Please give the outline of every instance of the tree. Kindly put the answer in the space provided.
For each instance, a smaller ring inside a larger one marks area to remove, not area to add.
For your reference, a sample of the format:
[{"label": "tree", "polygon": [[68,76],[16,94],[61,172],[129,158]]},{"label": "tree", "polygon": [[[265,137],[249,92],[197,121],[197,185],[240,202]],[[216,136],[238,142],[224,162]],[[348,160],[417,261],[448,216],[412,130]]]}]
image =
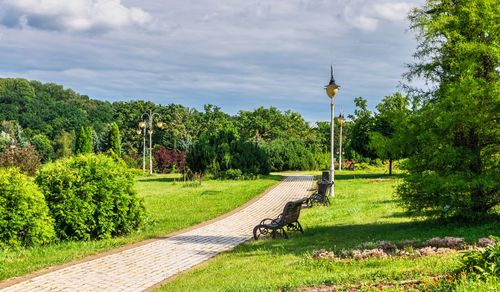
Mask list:
[{"label": "tree", "polygon": [[405,157],[409,148],[405,139],[405,133],[407,129],[407,119],[409,114],[408,103],[407,99],[399,93],[393,94],[395,95],[385,97],[376,107],[378,111],[374,118],[374,123],[373,130],[369,134],[370,141],[369,145],[375,152],[380,159],[389,160],[389,174],[392,175],[392,167],[393,161]]},{"label": "tree", "polygon": [[120,132],[117,124],[113,122],[111,130],[109,134],[109,143],[108,141],[109,149],[111,150],[119,156],[121,155],[121,143]]},{"label": "tree", "polygon": [[56,157],[59,158],[68,157],[72,155],[72,151],[74,139],[74,134],[72,133],[67,132],[63,132],[58,135],[57,135],[55,139]]},{"label": "tree", "polygon": [[35,149],[40,155],[42,159],[42,162],[46,162],[51,160],[53,158],[54,154],[54,150],[52,146],[48,137],[42,134],[38,134],[34,136],[33,136],[31,140],[31,143]]},{"label": "tree", "polygon": [[361,156],[369,158],[373,158],[377,157],[375,151],[369,146],[370,140],[370,133],[373,129],[374,125],[374,120],[371,112],[367,108],[367,100],[362,97],[358,97],[354,99],[356,107],[355,111],[353,116],[349,116],[352,121],[353,119],[353,123],[351,131],[351,138],[348,147],[356,152]]},{"label": "tree", "polygon": [[410,210],[425,214],[439,214],[445,216],[458,216],[470,219],[486,213],[500,203],[500,147],[500,137],[498,133],[498,114],[500,110],[499,87],[500,49],[500,26],[498,20],[500,13],[500,6],[496,0],[470,0],[466,1],[448,0],[427,0],[423,7],[414,10],[410,16],[412,27],[417,31],[419,44],[415,55],[418,61],[411,65],[407,76],[409,80],[416,78],[425,78],[433,87],[415,96],[419,106],[412,118],[409,137],[413,137],[412,144],[416,146],[406,165],[409,174],[398,188],[398,194],[405,206]]},{"label": "tree", "polygon": [[82,127],[79,133],[76,138],[75,145],[75,154],[83,154],[92,153],[93,148],[92,139],[92,128],[88,127]]}]

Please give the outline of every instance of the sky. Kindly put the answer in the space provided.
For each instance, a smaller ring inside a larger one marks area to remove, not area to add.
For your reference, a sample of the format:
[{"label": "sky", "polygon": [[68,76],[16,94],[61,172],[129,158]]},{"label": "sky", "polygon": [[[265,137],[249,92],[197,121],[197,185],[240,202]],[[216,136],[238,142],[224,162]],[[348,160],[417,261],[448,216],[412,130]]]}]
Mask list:
[{"label": "sky", "polygon": [[369,107],[373,108],[383,97],[398,92],[407,63],[412,63],[416,42],[406,17],[411,8],[424,4],[422,0],[198,0],[0,0],[0,77],[19,77],[57,83],[95,99],[113,101],[143,99],[162,104],[176,103],[203,110],[203,104],[214,104],[231,114],[264,106],[299,112],[308,121],[328,120],[330,113],[329,100],[324,89],[330,78],[330,64],[334,64],[336,81],[341,87],[335,99],[336,110],[348,114],[354,111],[353,98],[360,96],[367,98]]}]

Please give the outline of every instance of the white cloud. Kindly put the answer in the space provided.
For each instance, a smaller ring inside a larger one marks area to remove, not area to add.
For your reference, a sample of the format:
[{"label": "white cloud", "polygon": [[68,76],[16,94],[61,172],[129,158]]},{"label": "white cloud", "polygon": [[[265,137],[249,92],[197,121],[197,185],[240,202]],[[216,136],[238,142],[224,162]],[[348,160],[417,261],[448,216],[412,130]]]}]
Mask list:
[{"label": "white cloud", "polygon": [[343,15],[345,21],[354,27],[366,31],[373,31],[377,29],[380,21],[384,21],[399,22],[407,18],[408,13],[412,7],[415,7],[420,0],[406,1],[375,1],[353,0],[345,4]]},{"label": "white cloud", "polygon": [[373,10],[374,14],[383,19],[394,21],[398,21],[403,20],[407,17],[408,13],[415,5],[410,3],[404,2],[388,2],[384,3],[378,3],[373,5]]},{"label": "white cloud", "polygon": [[70,0],[66,1],[56,0],[7,0],[2,5],[3,15],[0,15],[0,21],[8,26],[32,27],[51,30],[74,31],[79,32],[83,31],[115,29],[135,25],[144,25],[150,22],[152,18],[151,15],[140,8],[134,7],[126,7],[118,0]]},{"label": "white cloud", "polygon": [[[336,80],[342,87],[337,99],[338,105],[348,112],[353,110],[352,98],[358,96],[367,97],[371,106],[382,97],[393,93],[402,73],[406,70],[404,64],[410,61],[414,45],[411,34],[405,33],[408,23],[404,19],[407,7],[418,5],[422,0],[293,0],[280,1],[264,0],[162,0],[85,1],[81,0],[0,0],[0,32],[4,33],[0,44],[1,76],[17,76],[59,83],[95,98],[105,98],[111,100],[144,98],[163,103],[175,102],[199,108],[205,103],[216,104],[233,113],[240,109],[249,109],[262,105],[297,110],[313,120],[329,116],[328,100],[322,88],[329,81],[329,63],[333,62],[336,69]],[[113,33],[77,33],[104,29]],[[130,29],[135,26],[142,26],[148,29]],[[26,29],[20,30],[22,20]]]}]

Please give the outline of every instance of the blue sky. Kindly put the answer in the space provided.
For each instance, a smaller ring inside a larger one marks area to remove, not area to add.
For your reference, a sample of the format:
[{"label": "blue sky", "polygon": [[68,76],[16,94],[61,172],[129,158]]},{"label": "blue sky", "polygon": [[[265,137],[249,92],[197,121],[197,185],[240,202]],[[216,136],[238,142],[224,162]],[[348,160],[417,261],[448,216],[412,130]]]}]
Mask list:
[{"label": "blue sky", "polygon": [[164,104],[177,103],[200,109],[207,103],[218,105],[226,112],[233,114],[240,110],[251,110],[259,106],[274,106],[299,112],[309,121],[327,120],[329,116],[329,101],[322,87],[329,82],[329,65],[333,62],[341,89],[336,98],[336,108],[350,114],[354,110],[353,99],[359,95],[367,98],[372,109],[383,96],[395,93],[415,49],[414,33],[408,30],[406,15],[410,8],[422,4],[424,0],[245,0],[176,0],[0,0],[0,77],[20,77],[58,83],[94,98],[112,101],[136,99],[144,99]]}]

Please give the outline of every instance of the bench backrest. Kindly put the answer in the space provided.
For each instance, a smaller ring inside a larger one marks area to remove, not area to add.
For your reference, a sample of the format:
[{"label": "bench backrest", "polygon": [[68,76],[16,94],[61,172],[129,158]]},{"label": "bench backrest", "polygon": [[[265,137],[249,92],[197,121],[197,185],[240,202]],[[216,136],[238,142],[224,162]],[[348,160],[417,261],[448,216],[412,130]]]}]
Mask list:
[{"label": "bench backrest", "polygon": [[286,204],[283,210],[283,212],[281,218],[281,222],[279,222],[283,225],[286,225],[297,221],[299,217],[303,200],[298,200],[296,201],[291,201]]},{"label": "bench backrest", "polygon": [[321,180],[325,181],[329,181],[329,178],[330,176],[328,171],[324,171],[322,172],[322,176]]},{"label": "bench backrest", "polygon": [[329,182],[325,181],[322,181],[318,182],[318,195],[320,195],[322,197],[327,195],[327,192],[330,185]]}]

